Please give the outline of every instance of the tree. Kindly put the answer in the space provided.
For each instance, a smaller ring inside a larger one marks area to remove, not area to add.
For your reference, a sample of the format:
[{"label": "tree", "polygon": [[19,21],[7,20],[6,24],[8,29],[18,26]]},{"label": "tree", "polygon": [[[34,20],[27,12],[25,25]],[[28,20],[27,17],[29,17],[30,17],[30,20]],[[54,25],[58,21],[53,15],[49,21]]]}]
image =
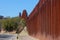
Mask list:
[{"label": "tree", "polygon": [[21,19],[18,26],[16,33],[18,33],[18,34],[23,30],[26,25],[26,21],[23,19]]},{"label": "tree", "polygon": [[22,19],[21,19],[19,23],[18,27],[16,31],[17,35],[17,40],[19,37],[19,32],[20,34],[26,25],[26,20]]}]

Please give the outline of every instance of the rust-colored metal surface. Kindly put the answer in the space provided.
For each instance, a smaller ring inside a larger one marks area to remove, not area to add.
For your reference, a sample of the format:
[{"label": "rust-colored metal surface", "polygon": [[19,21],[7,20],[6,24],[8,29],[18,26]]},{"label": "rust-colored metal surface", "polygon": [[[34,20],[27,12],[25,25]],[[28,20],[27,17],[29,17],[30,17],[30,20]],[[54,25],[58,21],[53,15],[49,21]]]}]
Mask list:
[{"label": "rust-colored metal surface", "polygon": [[[27,30],[28,30],[29,35],[33,36],[33,37],[39,38],[40,40],[60,40],[60,0],[40,0],[39,2],[31,13],[28,17],[27,16],[22,15],[24,19],[25,18],[26,19],[26,23],[27,23]],[[26,13],[26,12],[25,13]],[[25,14],[26,15],[26,14]]]},{"label": "rust-colored metal surface", "polygon": [[27,19],[27,14],[26,10],[23,10],[23,12],[21,18],[25,19],[26,21]]}]

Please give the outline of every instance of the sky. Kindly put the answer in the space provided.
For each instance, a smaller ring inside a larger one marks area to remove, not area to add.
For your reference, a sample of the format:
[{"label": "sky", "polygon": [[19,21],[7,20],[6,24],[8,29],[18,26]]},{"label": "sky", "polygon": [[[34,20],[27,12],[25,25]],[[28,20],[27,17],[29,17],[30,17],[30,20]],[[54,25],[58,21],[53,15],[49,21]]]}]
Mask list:
[{"label": "sky", "polygon": [[21,12],[21,14],[23,10],[26,9],[28,14],[29,15],[32,11],[38,2],[40,0],[0,0],[0,15],[1,15],[5,17],[9,16],[12,17],[19,16],[19,12]]}]

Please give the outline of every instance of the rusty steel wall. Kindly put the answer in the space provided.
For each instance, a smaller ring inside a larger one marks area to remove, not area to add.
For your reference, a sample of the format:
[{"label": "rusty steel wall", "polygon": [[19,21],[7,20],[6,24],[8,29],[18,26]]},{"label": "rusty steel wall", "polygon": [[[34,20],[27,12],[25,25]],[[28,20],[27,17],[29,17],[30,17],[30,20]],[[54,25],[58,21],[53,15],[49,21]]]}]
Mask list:
[{"label": "rusty steel wall", "polygon": [[[39,38],[40,40],[60,40],[60,0],[40,0],[32,12],[31,12],[31,14],[29,15],[29,17],[25,16],[26,17],[26,22],[27,22],[27,30],[28,30],[29,35],[33,36],[33,37]],[[24,16],[24,15],[23,16]],[[23,18],[24,18],[24,17]]]},{"label": "rusty steel wall", "polygon": [[21,18],[25,19],[26,21],[27,19],[27,11],[25,10],[23,10]]}]

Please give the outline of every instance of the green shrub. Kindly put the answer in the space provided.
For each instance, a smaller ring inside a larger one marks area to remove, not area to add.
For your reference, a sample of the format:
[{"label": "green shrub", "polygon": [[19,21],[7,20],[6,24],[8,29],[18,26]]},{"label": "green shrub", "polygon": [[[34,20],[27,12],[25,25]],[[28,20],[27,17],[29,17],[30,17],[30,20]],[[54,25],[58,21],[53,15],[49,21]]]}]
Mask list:
[{"label": "green shrub", "polygon": [[12,31],[17,29],[19,21],[20,21],[20,18],[16,17],[15,18],[11,18],[5,19],[2,20],[2,26],[4,30],[8,31]]}]

